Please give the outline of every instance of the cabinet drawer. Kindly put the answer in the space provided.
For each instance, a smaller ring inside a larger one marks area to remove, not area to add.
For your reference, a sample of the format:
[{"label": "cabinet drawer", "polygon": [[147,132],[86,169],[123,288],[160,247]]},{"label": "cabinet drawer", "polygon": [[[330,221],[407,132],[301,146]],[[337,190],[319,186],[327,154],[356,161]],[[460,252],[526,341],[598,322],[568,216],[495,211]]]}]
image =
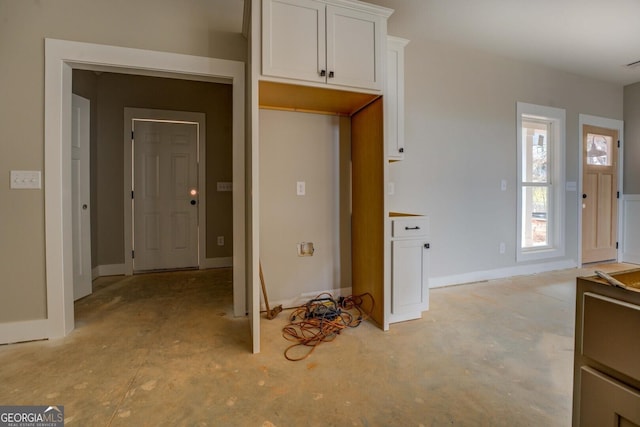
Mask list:
[{"label": "cabinet drawer", "polygon": [[589,367],[583,367],[580,373],[581,377],[580,426],[585,427],[617,426],[622,427],[640,426],[640,392],[621,383]]},{"label": "cabinet drawer", "polygon": [[583,339],[581,351],[583,355],[630,377],[640,381],[640,363],[638,357],[640,353],[640,306],[621,301],[604,296],[591,293],[584,293],[583,324]]},{"label": "cabinet drawer", "polygon": [[426,236],[428,233],[428,217],[410,217],[412,218],[392,219],[392,237]]}]

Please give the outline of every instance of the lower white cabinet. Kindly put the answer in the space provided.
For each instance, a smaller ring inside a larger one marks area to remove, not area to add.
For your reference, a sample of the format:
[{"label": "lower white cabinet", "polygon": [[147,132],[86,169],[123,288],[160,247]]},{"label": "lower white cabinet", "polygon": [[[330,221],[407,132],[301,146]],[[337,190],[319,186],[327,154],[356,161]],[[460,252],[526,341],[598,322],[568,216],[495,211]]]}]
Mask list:
[{"label": "lower white cabinet", "polygon": [[390,323],[420,318],[423,312],[429,309],[428,269],[428,253],[429,249],[428,234],[428,218],[421,216],[412,216],[392,219],[391,254],[391,304]]}]

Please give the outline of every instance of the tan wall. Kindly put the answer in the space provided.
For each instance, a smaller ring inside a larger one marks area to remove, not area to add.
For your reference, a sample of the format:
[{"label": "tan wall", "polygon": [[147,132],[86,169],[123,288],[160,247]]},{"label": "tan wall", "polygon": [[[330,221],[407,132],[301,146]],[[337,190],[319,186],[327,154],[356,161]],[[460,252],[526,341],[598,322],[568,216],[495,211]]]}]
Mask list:
[{"label": "tan wall", "polygon": [[197,1],[143,0],[131,1],[71,0],[44,1],[28,0],[0,0],[0,139],[0,176],[3,180],[0,187],[0,270],[2,277],[0,284],[0,322],[41,319],[46,316],[45,255],[44,242],[44,190],[17,191],[9,188],[9,170],[44,170],[44,37],[238,60],[246,60],[246,40],[239,34],[224,33],[209,24],[212,14],[206,2]]},{"label": "tan wall", "polygon": [[625,178],[624,185],[624,194],[640,194],[640,164],[640,83],[635,84],[624,87],[624,120],[625,124],[624,169]]},{"label": "tan wall", "polygon": [[[515,104],[520,101],[565,108],[567,112],[567,181],[578,181],[578,115],[582,113],[617,119],[623,119],[623,87],[535,65],[425,40],[404,31],[401,12],[390,17],[389,33],[411,39],[406,55],[406,160],[390,165],[391,180],[395,182],[396,193],[391,198],[391,209],[430,214],[432,226],[431,278],[514,266],[515,220]],[[12,169],[43,170],[43,165],[44,37],[46,37],[240,60],[246,60],[246,41],[238,34],[224,34],[209,26],[206,2],[160,0],[114,1],[92,0],[0,0],[0,177],[4,180],[0,185],[0,273],[0,322],[43,318],[46,314],[44,239],[44,190],[17,191],[9,189],[8,176]],[[567,260],[577,257],[577,193],[568,191],[566,226]],[[638,184],[632,166],[626,165],[625,192],[637,192]],[[399,9],[409,0],[375,1]],[[499,255],[497,249],[499,241],[507,241],[507,254]],[[500,179],[507,179],[508,191],[500,192]],[[629,141],[624,152],[633,156]]]},{"label": "tan wall", "polygon": [[[344,131],[340,134],[341,120],[335,116],[266,110],[260,110],[260,255],[270,299],[274,301],[291,299],[306,293],[351,286],[349,273],[346,278],[342,271],[350,272],[350,230],[343,221],[349,217],[349,203],[340,197],[349,187],[348,163],[349,159],[349,134]],[[297,244],[301,242],[314,242],[315,254],[310,257],[298,257]],[[306,196],[296,195],[296,184],[299,180],[306,182]]]},{"label": "tan wall", "polygon": [[[124,262],[123,246],[124,221],[123,190],[124,160],[122,135],[124,126],[123,117],[124,108],[129,107],[198,112],[204,113],[206,117],[207,240],[206,257],[232,257],[232,207],[231,192],[216,192],[216,183],[220,181],[232,181],[231,85],[108,73],[101,73],[94,78],[97,92],[97,144],[95,148],[96,161],[91,167],[95,173],[96,197],[92,212],[98,212],[95,221],[95,240],[92,245],[96,250],[95,265],[120,264]],[[74,81],[81,76],[96,75],[90,71],[74,70]],[[225,236],[225,246],[217,246],[216,236]]]}]

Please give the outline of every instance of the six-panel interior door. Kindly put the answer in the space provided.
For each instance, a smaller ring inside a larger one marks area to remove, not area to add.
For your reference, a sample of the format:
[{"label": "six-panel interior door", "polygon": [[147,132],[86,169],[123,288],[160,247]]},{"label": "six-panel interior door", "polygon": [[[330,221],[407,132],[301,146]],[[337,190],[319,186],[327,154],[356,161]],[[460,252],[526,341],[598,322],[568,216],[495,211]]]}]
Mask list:
[{"label": "six-panel interior door", "polygon": [[74,301],[92,293],[90,222],[90,212],[89,208],[90,200],[90,101],[75,94],[72,97],[72,139],[71,143],[72,161],[72,229]]},{"label": "six-panel interior door", "polygon": [[617,220],[618,190],[617,186],[618,164],[618,130],[583,125],[583,184],[582,207],[582,263],[589,263],[617,259]]},{"label": "six-panel interior door", "polygon": [[198,193],[197,152],[198,124],[194,123],[134,120],[134,142],[133,231],[134,249],[133,266],[136,271],[198,267]]}]

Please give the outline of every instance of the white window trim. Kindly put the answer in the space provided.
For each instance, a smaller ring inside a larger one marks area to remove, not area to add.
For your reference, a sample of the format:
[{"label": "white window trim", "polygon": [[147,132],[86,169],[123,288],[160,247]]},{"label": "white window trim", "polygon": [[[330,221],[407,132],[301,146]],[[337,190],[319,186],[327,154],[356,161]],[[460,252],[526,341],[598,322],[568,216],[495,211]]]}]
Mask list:
[{"label": "white window trim", "polygon": [[[566,113],[564,109],[518,102],[517,107],[517,204],[516,261],[521,262],[544,260],[565,256],[565,206],[566,202],[565,191],[565,163],[566,141]],[[551,183],[553,198],[549,215],[551,219],[549,223],[553,229],[551,235],[552,240],[547,247],[522,249],[522,130],[522,119],[523,115],[551,120],[553,124],[552,129],[553,134],[551,152]]]}]

